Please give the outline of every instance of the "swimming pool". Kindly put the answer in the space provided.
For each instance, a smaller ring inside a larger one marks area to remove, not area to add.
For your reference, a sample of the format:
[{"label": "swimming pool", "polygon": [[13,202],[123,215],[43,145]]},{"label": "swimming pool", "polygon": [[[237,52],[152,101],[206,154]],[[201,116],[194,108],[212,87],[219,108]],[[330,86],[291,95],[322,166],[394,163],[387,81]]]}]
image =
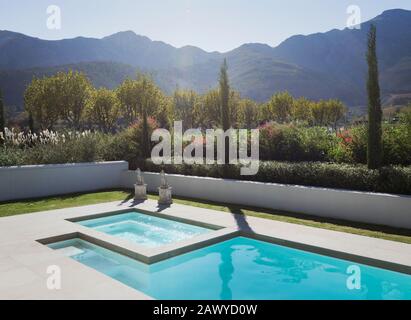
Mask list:
[{"label": "swimming pool", "polygon": [[[298,300],[305,299],[314,300],[323,299],[332,300],[361,299],[366,300],[411,299],[411,275],[404,274],[286,247],[243,237],[239,237],[156,263],[148,265],[82,240],[76,239],[55,243],[48,246],[76,260],[156,299],[179,300],[205,299],[212,300],[266,300],[285,299]],[[360,270],[360,289],[356,290],[347,285],[350,276],[346,271],[353,266]]]},{"label": "swimming pool", "polygon": [[146,247],[157,247],[178,242],[198,236],[210,232],[210,229],[189,224],[166,219],[133,211],[124,213],[111,215],[106,217],[76,222],[81,225],[113,236],[121,238]]}]

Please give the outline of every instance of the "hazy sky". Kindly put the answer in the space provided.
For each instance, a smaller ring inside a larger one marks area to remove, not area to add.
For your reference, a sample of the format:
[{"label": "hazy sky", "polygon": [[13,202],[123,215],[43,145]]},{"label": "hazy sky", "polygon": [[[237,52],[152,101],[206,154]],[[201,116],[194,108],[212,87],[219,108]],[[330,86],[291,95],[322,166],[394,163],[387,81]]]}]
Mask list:
[{"label": "hazy sky", "polygon": [[[139,34],[147,36],[154,40],[161,40],[175,46],[194,45],[209,51],[228,51],[244,43],[259,42],[275,46],[293,34],[307,34],[345,27],[348,16],[347,9],[349,5],[357,5],[361,8],[362,20],[368,20],[385,10],[395,8],[411,9],[411,0],[260,0],[0,0],[0,30],[11,30],[46,39],[72,38],[77,36],[102,37],[119,31],[132,30]],[[57,5],[61,8],[62,26],[61,30],[49,30],[46,25],[47,15],[46,10],[49,5]]]}]

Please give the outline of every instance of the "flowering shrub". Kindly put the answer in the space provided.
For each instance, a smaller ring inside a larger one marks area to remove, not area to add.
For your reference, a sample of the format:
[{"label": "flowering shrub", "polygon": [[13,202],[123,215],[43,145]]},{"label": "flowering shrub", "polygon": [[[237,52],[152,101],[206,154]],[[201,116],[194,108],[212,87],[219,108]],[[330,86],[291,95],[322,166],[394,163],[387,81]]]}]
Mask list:
[{"label": "flowering shrub", "polygon": [[334,133],[330,132],[325,128],[317,127],[300,127],[293,125],[281,125],[274,123],[266,124],[260,127],[260,159],[265,160],[290,161],[298,162],[301,161],[328,161],[332,160],[330,156],[330,150],[337,145],[337,138]]},{"label": "flowering shrub", "polygon": [[[411,132],[410,127],[404,124],[399,124],[397,125],[383,125],[382,129],[383,131],[383,161],[385,165],[411,165]],[[358,126],[348,130],[338,133],[339,145],[331,152],[333,152],[330,158],[337,162],[356,163],[360,163],[365,164],[367,161],[367,130],[366,126]]]},{"label": "flowering shrub", "polygon": [[350,131],[348,130],[343,130],[339,132],[338,131],[337,136],[340,140],[341,138],[341,143],[347,146],[351,144],[353,142],[353,138]]},{"label": "flowering shrub", "polygon": [[84,138],[93,135],[91,131],[76,132],[70,131],[60,133],[48,130],[43,130],[38,133],[26,132],[28,133],[16,131],[13,127],[11,130],[5,127],[4,133],[0,131],[0,141],[2,141],[6,147],[16,147],[20,148],[31,147],[40,144],[44,145],[49,144],[56,145],[60,143],[64,143],[69,140],[76,140]]},{"label": "flowering shrub", "polygon": [[0,133],[1,144],[0,145],[0,166],[65,163],[78,162],[87,162],[104,160],[102,153],[104,146],[103,142],[107,140],[107,136],[100,133],[94,133],[90,131],[78,132],[70,131],[57,133],[53,131],[45,130],[38,133],[24,132],[19,132],[13,129],[5,129],[4,133]]},{"label": "flowering shrub", "polygon": [[[127,161],[131,164],[136,162],[138,159],[143,157],[142,145],[143,125],[143,121],[137,121],[125,130],[117,134],[107,141],[107,143],[103,152],[103,157],[107,160],[111,161],[118,160],[123,160]],[[158,123],[152,118],[148,118],[148,137],[150,144],[151,142],[150,149],[155,145],[151,141],[150,137],[155,129],[158,128]]]}]

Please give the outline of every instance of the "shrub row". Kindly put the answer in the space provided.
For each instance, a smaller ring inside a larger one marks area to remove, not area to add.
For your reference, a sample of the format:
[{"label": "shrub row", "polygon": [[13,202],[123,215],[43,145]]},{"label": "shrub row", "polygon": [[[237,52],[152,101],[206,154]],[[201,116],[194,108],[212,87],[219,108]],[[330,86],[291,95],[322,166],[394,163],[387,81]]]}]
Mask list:
[{"label": "shrub row", "polygon": [[[142,139],[142,122],[137,122],[127,129],[114,135],[88,132],[84,134],[78,133],[63,133],[43,132],[38,135],[22,135],[18,133],[9,133],[5,144],[0,145],[0,166],[27,164],[40,164],[108,160],[126,160],[132,163],[143,156],[141,143]],[[309,162],[329,162],[355,164],[356,163],[365,164],[367,152],[367,129],[363,126],[357,126],[337,134],[323,127],[304,127],[292,125],[281,125],[273,123],[265,125],[260,128],[260,159],[266,161]],[[385,165],[411,165],[411,125],[403,124],[383,125],[383,156]],[[157,126],[156,122],[150,118],[149,125],[149,136]]]},{"label": "shrub row", "polygon": [[73,138],[66,138],[63,140],[58,140],[48,143],[38,143],[31,146],[0,146],[0,166],[14,166],[25,165],[48,164],[57,164],[72,163],[91,162],[109,160],[109,156],[107,146],[113,140],[111,136],[100,134],[90,134]]},{"label": "shrub row", "polygon": [[368,170],[366,166],[362,165],[337,164],[333,163],[315,162],[302,162],[298,163],[278,162],[271,161],[261,162],[258,174],[254,176],[240,176],[240,166],[229,166],[224,169],[224,166],[196,165],[169,165],[159,166],[154,164],[150,161],[138,162],[138,166],[146,171],[154,172],[158,172],[164,169],[167,173],[172,174],[232,179],[262,182],[288,184],[353,190],[375,192],[402,194],[411,195],[411,167],[392,166],[388,166],[378,170]]}]

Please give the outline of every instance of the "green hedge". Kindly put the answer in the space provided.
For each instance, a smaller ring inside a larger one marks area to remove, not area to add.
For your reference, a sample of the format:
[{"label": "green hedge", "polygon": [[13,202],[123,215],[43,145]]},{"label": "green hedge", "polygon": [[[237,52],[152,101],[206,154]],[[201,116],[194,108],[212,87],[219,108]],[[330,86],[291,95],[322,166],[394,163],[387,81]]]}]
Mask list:
[{"label": "green hedge", "polygon": [[304,162],[294,163],[266,161],[268,162],[261,162],[258,174],[254,176],[240,176],[240,167],[236,166],[230,166],[226,169],[222,166],[192,165],[172,165],[158,166],[149,161],[138,163],[139,167],[146,171],[158,172],[163,169],[170,174],[178,174],[196,176],[233,179],[253,181],[275,183],[333,188],[353,190],[411,195],[411,167],[407,167],[395,166],[385,167],[380,170],[368,170],[365,165],[355,165],[315,162]]}]

